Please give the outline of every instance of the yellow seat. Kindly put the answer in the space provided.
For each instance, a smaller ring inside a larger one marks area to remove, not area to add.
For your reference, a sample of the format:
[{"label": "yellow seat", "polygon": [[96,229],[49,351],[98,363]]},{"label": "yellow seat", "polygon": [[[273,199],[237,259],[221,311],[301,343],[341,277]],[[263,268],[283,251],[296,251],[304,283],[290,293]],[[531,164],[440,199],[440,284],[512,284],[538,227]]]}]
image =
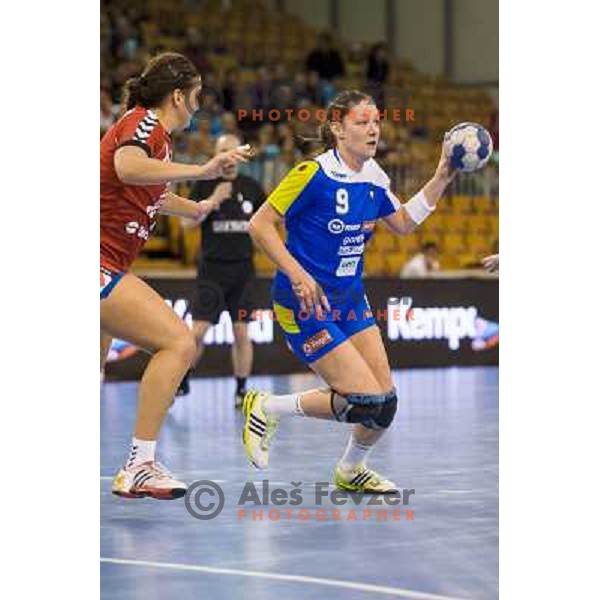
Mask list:
[{"label": "yellow seat", "polygon": [[385,263],[385,273],[390,276],[398,276],[403,266],[407,261],[408,255],[404,253],[396,252],[384,257]]},{"label": "yellow seat", "polygon": [[471,197],[462,195],[458,195],[453,197],[452,202],[454,213],[463,214],[469,214],[473,213],[473,202]]},{"label": "yellow seat", "polygon": [[369,276],[373,276],[382,275],[384,271],[385,267],[384,257],[379,254],[370,252],[365,255],[364,264],[364,269],[365,275]]},{"label": "yellow seat", "polygon": [[469,233],[476,233],[489,235],[492,229],[491,221],[489,216],[484,214],[471,215],[471,216],[467,218],[467,229]]},{"label": "yellow seat", "polygon": [[463,235],[459,234],[446,234],[443,238],[443,242],[444,252],[451,253],[460,252],[464,251],[465,247],[465,240]]},{"label": "yellow seat", "polygon": [[444,225],[444,233],[463,233],[467,231],[468,227],[468,217],[464,215],[460,214],[453,214],[444,216],[442,221]]},{"label": "yellow seat", "polygon": [[496,215],[490,215],[489,220],[491,228],[491,233],[492,237],[497,238],[498,238],[499,232],[499,217],[496,213]]},{"label": "yellow seat", "polygon": [[485,254],[489,251],[491,244],[490,238],[488,236],[477,234],[468,234],[466,238],[468,248],[471,253],[477,255]]},{"label": "yellow seat", "polygon": [[386,230],[383,230],[373,237],[373,247],[380,251],[386,252],[389,251],[393,251],[396,247],[396,235]]}]

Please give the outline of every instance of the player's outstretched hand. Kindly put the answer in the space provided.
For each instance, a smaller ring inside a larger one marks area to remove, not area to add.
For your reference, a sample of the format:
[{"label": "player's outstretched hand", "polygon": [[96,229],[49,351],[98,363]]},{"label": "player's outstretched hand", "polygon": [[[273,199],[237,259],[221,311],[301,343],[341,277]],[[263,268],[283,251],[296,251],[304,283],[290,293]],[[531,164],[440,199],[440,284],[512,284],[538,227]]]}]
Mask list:
[{"label": "player's outstretched hand", "polygon": [[303,270],[292,278],[292,288],[300,303],[302,309],[316,314],[322,310],[328,311],[332,310],[322,287],[314,280],[315,279]]},{"label": "player's outstretched hand", "polygon": [[240,162],[247,162],[256,155],[255,151],[250,145],[246,144],[229,151],[220,153],[215,156],[204,165],[205,177],[207,179],[215,179],[221,176],[226,168],[230,167]]},{"label": "player's outstretched hand", "polygon": [[483,258],[481,262],[486,270],[492,273],[499,271],[499,254],[494,254],[496,255],[491,255]]}]

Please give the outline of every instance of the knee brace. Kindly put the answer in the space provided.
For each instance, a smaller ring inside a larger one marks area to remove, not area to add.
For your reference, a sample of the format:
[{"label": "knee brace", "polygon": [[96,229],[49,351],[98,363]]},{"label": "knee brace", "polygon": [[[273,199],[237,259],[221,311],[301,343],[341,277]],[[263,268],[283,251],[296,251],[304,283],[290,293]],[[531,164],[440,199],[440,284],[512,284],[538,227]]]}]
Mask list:
[{"label": "knee brace", "polygon": [[360,423],[371,429],[387,429],[392,422],[397,409],[397,398],[395,390],[385,394],[349,394],[344,396],[331,389],[330,403],[332,413],[337,421],[351,423]]}]

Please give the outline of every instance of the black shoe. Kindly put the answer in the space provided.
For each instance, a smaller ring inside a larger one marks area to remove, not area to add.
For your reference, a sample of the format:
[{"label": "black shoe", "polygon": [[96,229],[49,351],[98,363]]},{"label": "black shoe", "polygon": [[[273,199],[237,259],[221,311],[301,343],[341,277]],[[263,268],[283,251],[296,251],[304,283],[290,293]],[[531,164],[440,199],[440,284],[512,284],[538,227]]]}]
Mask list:
[{"label": "black shoe", "polygon": [[188,371],[180,383],[176,395],[177,397],[189,395],[190,391],[190,385],[189,381],[190,377],[190,372]]}]

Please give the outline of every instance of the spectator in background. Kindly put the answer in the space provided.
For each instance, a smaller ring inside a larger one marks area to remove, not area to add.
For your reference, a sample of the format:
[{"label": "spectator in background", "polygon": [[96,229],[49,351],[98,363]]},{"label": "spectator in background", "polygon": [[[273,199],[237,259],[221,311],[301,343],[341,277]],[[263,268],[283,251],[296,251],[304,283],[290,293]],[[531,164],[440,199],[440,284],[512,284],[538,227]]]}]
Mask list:
[{"label": "spectator in background", "polygon": [[268,67],[261,67],[258,71],[258,79],[253,89],[253,98],[254,104],[253,108],[257,110],[263,110],[266,114],[272,107],[272,99],[274,86],[272,70]]},{"label": "spectator in background", "polygon": [[427,277],[441,269],[438,260],[438,245],[434,242],[426,242],[422,247],[420,252],[410,259],[403,268],[401,274],[401,278],[422,278]]},{"label": "spectator in background", "polygon": [[386,45],[383,43],[377,43],[371,49],[368,56],[366,77],[367,81],[366,87],[369,93],[379,105],[384,105],[383,89],[388,77],[389,69],[389,64]]},{"label": "spectator in background", "polygon": [[101,89],[100,94],[100,126],[101,132],[106,131],[111,126],[115,119],[118,109],[113,104],[110,96],[105,89]]},{"label": "spectator in background", "polygon": [[362,79],[365,73],[365,67],[366,61],[365,52],[365,48],[363,44],[359,42],[356,42],[352,44],[346,64],[346,69],[348,77],[355,79]]},{"label": "spectator in background", "polygon": [[343,62],[340,53],[334,48],[332,39],[329,34],[321,34],[318,39],[317,47],[308,54],[305,65],[307,71],[316,71],[321,79],[329,80],[339,76],[344,76],[345,70]]},{"label": "spectator in background", "polygon": [[237,120],[236,116],[231,112],[226,112],[221,115],[220,121],[221,127],[221,135],[231,134],[236,136],[241,137],[239,131]]},{"label": "spectator in background", "polygon": [[225,81],[222,89],[223,105],[224,110],[228,112],[235,112],[238,108],[240,86],[239,81],[239,73],[236,69],[232,68],[227,71],[225,77]]},{"label": "spectator in background", "polygon": [[211,71],[211,66],[206,55],[206,50],[203,44],[199,31],[196,27],[189,26],[186,31],[186,37],[184,53],[192,62],[201,73],[206,73]]}]

